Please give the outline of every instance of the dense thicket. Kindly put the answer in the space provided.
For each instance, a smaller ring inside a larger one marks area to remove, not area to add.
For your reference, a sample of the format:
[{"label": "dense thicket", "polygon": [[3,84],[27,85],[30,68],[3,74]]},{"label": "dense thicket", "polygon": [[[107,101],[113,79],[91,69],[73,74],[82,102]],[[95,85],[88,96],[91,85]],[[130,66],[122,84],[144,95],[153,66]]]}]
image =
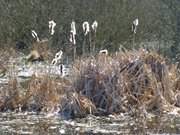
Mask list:
[{"label": "dense thicket", "polygon": [[[62,49],[69,48],[68,44],[69,40],[68,39],[70,28],[70,24],[73,19],[76,23],[77,31],[77,46],[81,49],[84,38],[82,31],[82,21],[88,21],[91,25],[94,20],[98,20],[99,26],[97,31],[96,46],[98,49],[102,49],[106,48],[112,51],[116,51],[120,45],[130,48],[132,47],[132,39],[133,37],[131,29],[132,22],[135,18],[139,18],[139,25],[135,40],[136,46],[152,47],[165,54],[175,58],[180,51],[179,45],[180,41],[180,2],[177,0],[112,0],[114,1],[106,0],[45,0],[0,0],[0,41],[1,45],[14,43],[18,41],[23,41],[30,46],[32,41],[31,30],[34,29],[38,34],[40,38],[47,38],[51,39],[51,45]],[[55,35],[51,38],[48,32],[48,21],[53,19],[57,23]]]}]

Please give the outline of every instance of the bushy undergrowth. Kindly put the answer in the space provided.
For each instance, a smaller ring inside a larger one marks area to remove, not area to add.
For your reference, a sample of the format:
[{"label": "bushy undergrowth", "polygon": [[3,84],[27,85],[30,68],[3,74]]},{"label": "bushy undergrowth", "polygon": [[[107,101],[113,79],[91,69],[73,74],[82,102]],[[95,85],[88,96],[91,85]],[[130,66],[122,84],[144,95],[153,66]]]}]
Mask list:
[{"label": "bushy undergrowth", "polygon": [[52,77],[48,74],[41,76],[34,76],[27,82],[25,86],[18,82],[16,77],[12,77],[7,86],[4,86],[1,94],[0,107],[1,111],[14,110],[53,112],[59,112],[60,114],[67,115],[71,117],[77,117],[84,116],[89,113],[101,115],[108,114],[116,114],[126,112],[134,112],[134,110],[142,108],[146,112],[169,112],[176,108],[180,108],[180,76],[176,65],[172,64],[166,59],[154,52],[148,52],[145,50],[141,49],[136,51],[122,51],[117,53],[112,56],[108,56],[104,54],[101,54],[94,57],[83,58],[75,61],[70,72],[70,75],[66,78],[58,78]]}]

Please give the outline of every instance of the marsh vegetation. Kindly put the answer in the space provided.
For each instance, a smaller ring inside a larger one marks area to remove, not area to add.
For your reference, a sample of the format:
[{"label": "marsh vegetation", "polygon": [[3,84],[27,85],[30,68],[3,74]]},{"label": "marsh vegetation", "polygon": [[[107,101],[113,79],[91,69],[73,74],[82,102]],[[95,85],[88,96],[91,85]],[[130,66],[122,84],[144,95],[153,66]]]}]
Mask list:
[{"label": "marsh vegetation", "polygon": [[[176,0],[172,1],[168,0],[150,1],[146,0],[110,1],[105,0],[93,1],[84,1],[76,0],[72,1],[56,0],[44,2],[40,0],[18,1],[8,2],[4,0],[0,2],[1,7],[0,39],[0,117],[4,122],[0,123],[2,133],[22,133],[26,134],[41,133],[63,134],[65,133],[74,134],[78,133],[93,134],[125,134],[180,133],[179,129],[180,111],[180,94],[179,33],[179,19],[178,15],[180,11],[179,7],[180,3]],[[16,124],[17,129],[12,125],[17,121],[21,122]],[[26,123],[27,127],[22,126],[22,123]],[[73,130],[68,130],[69,125]],[[32,123],[32,129],[29,123]],[[12,131],[8,130],[9,126]]]}]

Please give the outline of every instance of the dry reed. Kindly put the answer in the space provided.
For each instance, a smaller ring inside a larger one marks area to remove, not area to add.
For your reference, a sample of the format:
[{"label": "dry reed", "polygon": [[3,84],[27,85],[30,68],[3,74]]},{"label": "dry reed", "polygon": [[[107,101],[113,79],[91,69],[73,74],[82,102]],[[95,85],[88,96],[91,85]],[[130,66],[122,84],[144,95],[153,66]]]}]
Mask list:
[{"label": "dry reed", "polygon": [[69,117],[80,117],[90,113],[99,115],[119,113],[124,112],[136,112],[133,110],[139,109],[144,111],[141,112],[169,112],[180,106],[180,77],[176,65],[171,64],[161,56],[154,52],[148,52],[142,49],[134,51],[121,51],[112,56],[109,56],[102,54],[92,57],[80,59],[75,61],[72,67],[70,74],[68,78],[59,78],[51,77],[47,72],[47,75],[39,76],[38,77],[34,75],[27,83],[27,87],[23,87],[17,80],[16,77],[12,77],[9,82],[0,93],[0,108],[2,111],[11,110],[37,111],[50,112],[58,112]]},{"label": "dry reed", "polygon": [[165,112],[171,111],[174,107],[178,100],[175,96],[179,91],[179,83],[177,80],[179,76],[176,66],[172,64],[167,64],[166,60],[161,56],[154,52],[148,52],[142,49],[136,51],[128,51],[116,53],[116,55],[110,57],[110,56],[101,55],[94,58],[83,59],[76,61],[73,67],[72,75],[75,79],[74,83],[74,87],[78,93],[84,95],[90,99],[95,105],[99,111],[99,113],[110,113],[129,112],[133,108],[141,108],[143,105],[147,111],[154,111],[154,109],[161,112]]}]

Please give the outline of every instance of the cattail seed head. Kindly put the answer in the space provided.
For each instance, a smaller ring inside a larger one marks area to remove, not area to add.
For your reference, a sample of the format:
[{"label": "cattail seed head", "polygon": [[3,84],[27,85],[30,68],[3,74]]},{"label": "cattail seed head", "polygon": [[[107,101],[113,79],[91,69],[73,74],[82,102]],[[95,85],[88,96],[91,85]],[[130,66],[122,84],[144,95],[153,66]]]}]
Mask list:
[{"label": "cattail seed head", "polygon": [[56,25],[56,23],[52,20],[50,21],[49,22],[49,30],[51,35],[54,35],[55,31],[54,29]]},{"label": "cattail seed head", "polygon": [[98,22],[95,20],[92,25],[93,26],[91,26],[93,31],[96,32],[98,26]]},{"label": "cattail seed head", "polygon": [[83,23],[82,28],[83,26],[84,35],[86,36],[90,31],[89,23],[87,21]]},{"label": "cattail seed head", "polygon": [[53,65],[57,65],[60,60],[62,59],[63,51],[61,50],[55,54],[55,58],[52,60],[51,64]]},{"label": "cattail seed head", "polygon": [[76,30],[75,23],[76,22],[72,21],[71,26],[70,36],[69,41],[75,45],[76,43],[75,34],[76,36]]},{"label": "cattail seed head", "polygon": [[132,30],[134,34],[137,32],[137,27],[139,24],[139,19],[137,17],[133,22],[132,26]]},{"label": "cattail seed head", "polygon": [[101,51],[100,49],[99,54],[103,54],[108,55],[108,50],[106,49],[102,50]]},{"label": "cattail seed head", "polygon": [[34,31],[36,30],[32,30],[31,33],[34,39],[36,39],[37,42],[40,42],[39,38],[36,32]]}]

